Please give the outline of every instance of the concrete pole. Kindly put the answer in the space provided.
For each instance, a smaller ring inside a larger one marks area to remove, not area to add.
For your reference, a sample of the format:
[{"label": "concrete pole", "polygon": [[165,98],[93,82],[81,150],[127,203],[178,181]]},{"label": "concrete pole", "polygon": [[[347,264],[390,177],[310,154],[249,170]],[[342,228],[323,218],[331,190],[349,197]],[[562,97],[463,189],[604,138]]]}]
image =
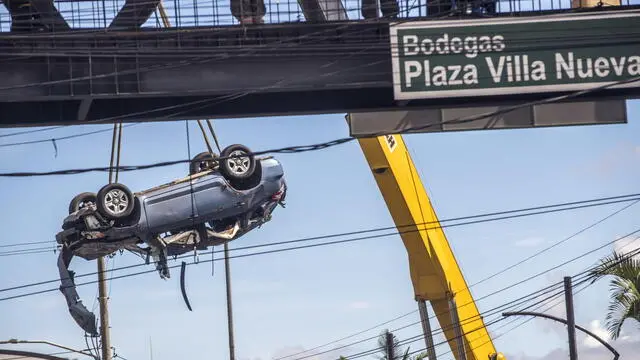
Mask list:
[{"label": "concrete pole", "polygon": [[230,263],[228,246],[228,242],[224,242],[225,266],[226,287],[227,303],[228,329],[228,336],[230,356],[230,360],[235,360],[235,353],[234,336],[233,321],[232,300],[231,291],[230,268]]},{"label": "concrete pole", "polygon": [[574,308],[573,303],[572,288],[572,284],[571,277],[564,277],[565,303],[566,307],[567,323],[569,343],[569,348],[570,360],[577,360],[577,350],[575,324]]},{"label": "concrete pole", "polygon": [[99,289],[100,320],[101,345],[102,353],[102,360],[112,360],[109,325],[109,319],[107,303],[107,298],[106,269],[104,257],[97,258],[98,267]]}]

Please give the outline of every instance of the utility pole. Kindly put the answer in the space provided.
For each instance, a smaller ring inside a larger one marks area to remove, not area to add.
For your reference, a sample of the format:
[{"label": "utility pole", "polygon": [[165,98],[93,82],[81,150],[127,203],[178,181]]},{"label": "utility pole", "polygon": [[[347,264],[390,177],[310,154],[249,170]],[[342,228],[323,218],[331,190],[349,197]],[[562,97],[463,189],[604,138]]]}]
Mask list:
[{"label": "utility pole", "polygon": [[230,268],[230,263],[228,246],[228,242],[224,242],[225,266],[226,287],[227,303],[228,329],[229,350],[230,360],[235,360],[234,332],[233,327],[233,319],[232,302],[231,291]]},{"label": "utility pole", "polygon": [[570,276],[566,276],[564,279],[565,301],[566,307],[567,322],[569,343],[569,350],[570,360],[577,360],[576,330],[573,301],[572,288],[572,280]]},{"label": "utility pole", "polygon": [[[109,323],[109,318],[107,300],[106,267],[104,257],[97,258],[98,270],[99,296],[100,318],[100,330],[101,340],[102,360],[112,360]],[[115,122],[113,130],[111,153],[109,177],[109,183],[118,181],[119,164],[122,129],[122,123]],[[114,179],[115,172],[115,181]]]},{"label": "utility pole", "polygon": [[107,299],[107,289],[105,276],[106,272],[104,257],[100,257],[97,259],[98,265],[99,291],[100,319],[100,325],[102,356],[102,360],[111,360],[111,349],[108,314]]}]

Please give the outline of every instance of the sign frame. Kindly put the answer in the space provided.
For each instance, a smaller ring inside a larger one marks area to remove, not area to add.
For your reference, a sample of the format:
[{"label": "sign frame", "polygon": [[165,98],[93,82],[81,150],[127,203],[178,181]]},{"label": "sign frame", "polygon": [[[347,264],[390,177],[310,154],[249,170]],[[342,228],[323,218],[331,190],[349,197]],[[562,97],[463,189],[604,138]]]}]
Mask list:
[{"label": "sign frame", "polygon": [[607,20],[621,18],[637,18],[640,25],[640,9],[604,11],[581,13],[574,13],[514,18],[497,18],[487,19],[453,20],[391,22],[389,26],[394,100],[408,100],[431,99],[465,97],[479,97],[501,95],[547,93],[579,91],[612,84],[608,89],[640,88],[640,80],[614,85],[618,81],[585,82],[561,84],[530,85],[468,89],[421,91],[403,91],[400,64],[401,60],[398,35],[398,30],[417,29],[440,29],[477,27],[494,25],[501,26],[513,24],[559,22],[593,20]]}]

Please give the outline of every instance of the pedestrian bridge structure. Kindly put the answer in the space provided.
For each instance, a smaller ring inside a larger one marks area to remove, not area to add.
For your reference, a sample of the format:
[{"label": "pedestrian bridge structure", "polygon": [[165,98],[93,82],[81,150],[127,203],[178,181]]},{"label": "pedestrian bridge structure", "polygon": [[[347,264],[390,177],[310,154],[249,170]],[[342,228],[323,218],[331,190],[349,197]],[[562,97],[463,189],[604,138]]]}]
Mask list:
[{"label": "pedestrian bridge structure", "polygon": [[[423,0],[374,1],[366,0],[265,0],[264,7],[256,0],[113,0],[3,0],[0,18],[0,126],[19,126],[199,118],[218,118],[302,114],[386,111],[513,103],[558,94],[609,81],[627,80],[639,75],[640,23],[638,8],[632,1],[599,4],[590,0],[506,0],[470,3]],[[638,82],[623,84],[583,96],[597,98],[638,96]],[[235,16],[239,6],[263,19],[241,24]]]}]

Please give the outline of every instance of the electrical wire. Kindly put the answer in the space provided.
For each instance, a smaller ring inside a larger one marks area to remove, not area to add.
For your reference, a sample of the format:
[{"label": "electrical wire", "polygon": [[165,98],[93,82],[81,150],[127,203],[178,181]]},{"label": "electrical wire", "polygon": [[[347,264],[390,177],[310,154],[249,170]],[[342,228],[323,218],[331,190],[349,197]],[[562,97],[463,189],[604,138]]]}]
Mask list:
[{"label": "electrical wire", "polygon": [[[264,244],[247,247],[237,248],[236,250],[248,249],[258,247],[278,245],[309,241],[353,235],[359,235],[374,232],[390,230],[399,230],[405,228],[410,228],[413,232],[418,230],[414,227],[429,225],[437,225],[434,229],[474,224],[477,222],[467,222],[459,224],[445,225],[442,224],[451,222],[483,218],[502,215],[506,215],[523,212],[528,212],[540,210],[547,210],[560,207],[570,206],[569,208],[563,209],[558,209],[558,211],[565,211],[577,209],[607,205],[622,202],[636,201],[640,197],[640,193],[629,194],[612,196],[560,203],[508,210],[456,217],[424,222],[375,228],[310,237],[306,237],[293,240]],[[35,244],[55,244],[55,240],[50,241],[30,242],[0,245],[0,248],[24,246]],[[548,212],[539,212],[541,213],[521,214],[525,216],[544,214]],[[40,247],[32,250],[37,250],[50,249],[50,247]],[[513,217],[492,219],[491,221],[509,219]],[[572,207],[575,205],[586,205],[590,205],[585,206]],[[401,231],[396,234],[405,233]],[[588,204],[594,202],[598,204]],[[621,211],[628,207],[624,207]],[[615,212],[612,216],[619,212]]]},{"label": "electrical wire", "polygon": [[14,132],[6,134],[0,134],[0,138],[16,136],[35,133],[38,132],[49,131],[65,127],[67,126],[51,126],[53,127],[49,127],[37,129],[22,131]]},{"label": "electrical wire", "polygon": [[[9,143],[0,144],[0,148],[34,144],[54,141],[55,142],[81,137],[92,135],[105,132],[110,132],[113,130],[110,128],[108,129],[104,129],[86,132],[53,138],[25,141]],[[129,127],[136,126],[142,123],[134,123],[132,124],[123,125],[122,127]]]},{"label": "electrical wire", "polygon": [[[421,231],[467,225],[513,218],[543,214],[604,205],[613,203],[633,201],[640,199],[640,194],[628,194],[587,200],[568,202],[557,204],[539,206],[520,209],[487,213],[476,215],[465,216],[428,222],[421,224],[403,225],[384,227],[325,235],[299,238],[298,239],[239,247],[229,250],[232,251],[249,250],[258,248],[300,243],[357,235],[361,235],[374,232],[404,228],[410,227],[410,230],[403,230],[387,233],[353,238],[327,243],[328,244],[351,242],[405,234]],[[0,289],[0,292],[22,289],[28,287],[42,285],[59,281],[59,279],[55,279],[24,285],[2,289]],[[505,215],[498,218],[485,219],[461,222],[453,224],[443,224],[449,222],[476,219],[486,217],[496,216],[499,215]],[[146,265],[147,264],[136,264],[113,269],[117,271]],[[99,273],[97,272],[75,275],[74,278],[96,275]],[[425,228],[415,229],[415,225],[436,225],[430,228]],[[221,253],[222,251],[211,250],[213,251],[203,253],[203,255]],[[181,259],[190,257],[190,255],[177,256],[176,259]],[[554,209],[562,206],[571,206],[570,208]],[[310,245],[313,246],[321,246],[326,243]],[[512,215],[521,212],[526,212],[528,213]],[[596,204],[588,204],[593,202],[600,202]],[[530,211],[541,210],[534,213]],[[604,204],[600,201],[606,201]]]},{"label": "electrical wire", "polygon": [[[461,290],[469,290],[473,287],[516,267],[533,258],[557,246],[594,227],[638,203],[640,200],[635,200],[634,202],[619,209],[599,220],[583,228],[569,236],[561,240],[556,242],[550,246],[539,251],[495,273],[476,282]],[[275,360],[282,360],[291,357],[310,352],[361,334],[380,327],[389,323],[410,315],[415,313],[419,310],[414,310],[369,328],[336,340],[313,347],[313,348],[296,353],[274,359]],[[410,323],[409,327],[420,323],[421,321]],[[403,327],[393,331],[404,328]]]},{"label": "electrical wire", "polygon": [[[569,94],[552,97],[503,108],[498,110],[470,116],[453,119],[425,125],[407,128],[402,132],[414,132],[423,130],[438,125],[466,123],[493,117],[527,107],[560,101],[572,98],[614,86],[640,81],[640,75],[632,78],[573,92]],[[251,155],[255,156],[274,153],[299,153],[324,149],[356,140],[353,136],[316,144],[292,146],[253,152],[241,156]],[[109,171],[109,167],[91,167],[93,168],[58,170],[43,172],[16,172],[0,173],[0,176],[7,177],[27,177],[36,176],[67,175],[91,172],[100,172]],[[191,159],[168,161],[142,165],[121,166],[119,171],[132,171],[190,163]],[[383,131],[376,133],[368,134],[366,138],[385,135],[389,132]],[[232,155],[234,156],[219,157],[219,160],[240,157],[240,155]]]},{"label": "electrical wire", "polygon": [[[540,289],[516,299],[500,305],[476,316],[460,320],[461,324],[470,322],[475,320],[478,316],[487,317],[494,313],[502,311],[511,305],[514,306],[528,302],[530,297],[533,297],[543,295],[548,292],[554,291],[558,284],[554,284],[541,289]],[[325,354],[356,345],[378,338],[379,334],[366,338],[324,351],[311,354],[294,359],[295,360],[301,360],[316,356]],[[421,321],[417,321],[401,327],[391,330],[392,333],[421,323]],[[418,334],[400,342],[413,341],[423,336],[423,334]],[[446,331],[443,327],[432,332],[432,335],[437,335]],[[278,358],[273,360],[278,360],[297,355],[296,353],[288,356]],[[446,326],[447,331],[452,328],[452,326]],[[442,314],[438,314],[428,318],[430,319]]]},{"label": "electrical wire", "polygon": [[[262,87],[259,89],[271,88],[276,87],[283,81],[280,81],[273,85],[275,86]],[[307,37],[312,34],[307,34],[299,36],[294,39],[299,40],[302,38]],[[273,47],[273,44],[269,43],[271,44],[262,44],[263,46],[267,46],[271,48]],[[242,97],[247,95],[251,93],[251,90],[250,92],[242,94],[242,92],[239,97]],[[211,56],[204,60],[207,61],[212,61]],[[149,111],[144,111],[147,113],[156,111],[158,110],[147,110]],[[177,105],[179,106],[177,107],[189,105],[187,104],[180,104],[182,105]],[[141,69],[136,69],[136,73],[139,73]],[[101,77],[104,75],[102,74],[100,75],[96,75]],[[104,119],[102,120],[95,120],[98,121],[105,121]],[[325,31],[319,31],[321,32],[325,32],[328,30],[323,30]],[[396,23],[401,23],[402,21],[398,22],[397,20]],[[119,72],[120,75],[124,72]],[[211,106],[211,104],[207,105],[204,106]],[[193,103],[196,103],[201,101],[197,101]],[[109,120],[105,120],[108,121],[113,120],[111,119]],[[363,21],[359,22],[357,23],[363,23],[361,22]],[[219,102],[215,104],[219,104],[220,102]],[[405,20],[408,21],[412,21],[410,20]],[[77,80],[81,80],[79,79],[74,79]],[[224,99],[222,102],[225,102]],[[255,50],[255,48],[251,50]],[[331,29],[334,30],[336,29]],[[118,74],[113,74],[116,75]],[[203,100],[206,101],[208,100]],[[212,101],[214,100],[209,100]],[[123,116],[118,116],[121,117]]]},{"label": "electrical wire", "polygon": [[[533,279],[574,261],[588,255],[613,243],[615,240],[594,249],[537,274],[526,279],[510,285],[476,300],[477,301],[493,296],[503,291],[525,283]],[[230,258],[237,258],[268,254],[301,249],[319,245],[319,244],[310,245],[297,247],[259,252],[230,256]],[[39,291],[0,298],[0,301],[4,301],[60,290],[60,288],[53,288]],[[113,279],[126,278],[157,271],[155,270],[149,270],[136,273],[131,273],[111,278]],[[210,261],[220,261],[225,259],[223,258],[217,258],[210,260],[201,260],[197,263],[202,263]],[[89,281],[81,284],[75,284],[78,286],[93,284],[98,281]],[[640,228],[627,235],[624,237],[629,237],[635,233],[640,232]],[[170,266],[167,268],[175,268],[180,265],[175,265],[174,266]],[[458,305],[458,308],[468,305],[468,304]],[[195,263],[187,263],[187,265],[191,265]]]},{"label": "electrical wire", "polygon": [[[563,282],[556,283],[523,296],[519,298],[500,305],[470,318],[460,319],[460,324],[462,325],[475,320],[480,316],[484,319],[507,310],[508,309],[514,309],[541,296],[555,291],[555,294],[542,298],[537,300],[536,304],[544,303],[555,297],[562,295],[564,293],[563,286]],[[324,354],[355,345],[379,337],[377,335],[325,351],[294,359],[300,360],[315,356]],[[573,276],[582,278],[576,285],[580,283],[588,282],[590,279],[589,271],[597,267],[593,266]],[[424,333],[419,334],[400,341],[399,345],[403,345],[420,340],[424,337]],[[432,331],[432,335],[440,334],[447,330],[451,330],[454,326],[452,325]],[[504,319],[500,319],[497,321],[489,321],[484,326],[474,329],[471,333],[480,330]],[[374,349],[355,354],[359,357],[369,355],[371,351],[375,352],[378,349]],[[420,324],[421,320],[416,322],[390,331],[395,332],[413,325]],[[442,313],[429,317],[430,319],[446,313]],[[640,248],[635,252],[640,254]],[[634,254],[628,254],[627,256],[634,256]],[[526,309],[532,305],[529,305]],[[446,341],[440,344],[446,343]]]},{"label": "electrical wire", "polygon": [[[575,282],[573,287],[576,288],[583,284],[588,284],[583,288],[573,293],[576,294],[582,291],[594,283],[591,282],[592,276],[591,271],[597,269],[597,265],[593,265],[571,277],[580,279]],[[506,303],[481,314],[483,318],[491,316],[496,313],[505,311],[500,310],[510,303]],[[353,359],[372,354],[380,350],[378,347],[373,349],[364,351],[345,358]],[[400,345],[405,345],[421,339],[425,335],[421,333],[415,336],[406,339],[399,342]],[[506,319],[503,317],[489,322],[485,325],[468,332],[463,335],[483,329]],[[552,295],[538,301],[535,303],[543,305],[547,302],[552,298],[563,295],[564,289]],[[635,250],[624,255],[617,263],[623,262],[625,258],[629,258],[640,254],[640,248]],[[537,291],[538,292],[549,292],[552,287],[563,287],[563,282],[560,282]],[[324,353],[317,353],[308,356],[295,359],[299,360],[319,355]],[[354,344],[349,344],[344,346],[324,352],[325,353],[331,352]],[[443,341],[433,346],[437,346],[447,344],[448,340]],[[409,353],[411,355],[426,350],[426,348]],[[442,327],[440,330],[436,330],[433,334],[438,334],[443,332]],[[369,340],[379,337],[375,336],[364,340]],[[520,311],[526,310],[533,305],[530,305]],[[456,337],[455,335],[450,341],[455,341]],[[615,266],[616,263],[613,263],[608,266]],[[510,308],[516,308],[517,304]],[[533,294],[525,295],[525,297],[530,296]],[[551,308],[557,306],[555,303]],[[518,327],[527,322],[527,320],[520,325]],[[513,319],[510,323],[518,319]],[[398,331],[393,329],[391,332]],[[451,353],[451,350],[446,353]],[[438,356],[447,354],[445,353]],[[640,238],[639,236],[636,240]]]},{"label": "electrical wire", "polygon": [[[510,302],[491,309],[481,314],[482,317],[485,318],[499,312],[504,312],[504,307],[510,305],[511,308],[516,308],[519,304],[513,304],[515,301],[528,298],[539,293],[543,294],[554,290],[554,288],[563,287],[563,282],[558,282],[532,293]],[[591,282],[593,285],[593,276],[590,271],[598,269],[598,262],[586,268],[580,272],[572,276],[572,279],[580,279],[574,284],[574,288],[581,284]],[[608,265],[610,267],[620,263],[628,259],[640,254],[640,248],[638,248],[622,255],[620,259]],[[322,353],[318,353],[304,357],[295,359],[296,360],[300,360],[312,356],[318,355],[361,343],[365,341],[377,338],[377,335],[354,343],[348,344]],[[424,335],[422,333],[407,339],[403,340],[403,342],[409,341],[410,342],[420,340]],[[392,332],[417,324],[420,324],[421,321],[419,321],[391,331]],[[640,236],[634,240],[623,246],[622,248],[629,246],[640,238]],[[435,335],[443,332],[441,327],[441,329],[431,333]],[[558,294],[552,296],[562,295],[565,290],[561,290]],[[541,300],[541,302],[549,301],[549,297]],[[484,326],[487,327],[494,323],[490,322]],[[441,313],[433,316],[429,317],[430,320]],[[461,323],[464,323],[464,319],[460,319]],[[520,309],[520,311],[527,310],[525,309]],[[475,316],[470,319],[476,318]],[[274,359],[277,360],[284,358]],[[419,352],[420,350],[414,352]]]},{"label": "electrical wire", "polygon": [[[489,341],[493,341],[505,335],[518,328],[535,319],[534,317],[530,317],[523,320],[519,323],[500,334],[497,335],[479,345],[474,346],[468,345],[473,349],[481,346],[485,344]],[[563,303],[564,299],[562,297],[564,294],[564,290],[556,297],[560,298],[553,304],[549,304],[545,309],[540,312],[544,312],[543,313]],[[593,285],[586,282],[586,285],[581,288],[577,289],[577,288],[584,283],[578,283],[573,286],[573,288],[578,290],[573,291],[573,295],[574,297],[591,286]],[[507,322],[493,330],[495,331],[501,329],[508,325],[518,321],[519,319],[516,318],[507,320],[504,317],[497,320],[503,321]],[[522,309],[519,311],[523,311],[527,310],[532,311],[537,311],[543,307],[546,303],[542,303],[532,309]],[[454,352],[450,349],[445,352],[438,355],[440,356],[445,355]]]},{"label": "electrical wire", "polygon": [[[619,261],[614,262],[609,266],[614,266],[619,264],[627,259],[635,256],[640,254],[640,248],[632,251],[622,256]],[[584,287],[573,292],[573,296],[577,295],[588,287],[594,284],[593,280],[591,280],[592,276],[573,285],[574,289],[578,287],[580,283],[590,282]],[[512,329],[505,332],[494,337],[493,340],[501,337],[507,333]],[[635,240],[621,247],[624,248],[630,245],[634,242],[638,240],[638,238]],[[529,317],[527,321],[525,321],[520,325],[522,325],[534,319],[533,317]],[[592,269],[597,269],[597,264],[592,265]],[[557,303],[556,305],[550,306],[547,310],[554,307],[558,305]],[[447,351],[447,352],[439,355],[444,355],[453,351]],[[517,326],[513,328],[515,328],[520,327]],[[522,309],[518,311],[523,311]],[[573,276],[572,279],[573,282]]]},{"label": "electrical wire", "polygon": [[[540,307],[546,303],[557,297],[562,296],[565,290],[561,289],[553,294],[538,300],[533,304],[524,307],[524,310],[530,309],[535,306]],[[507,320],[503,317],[497,317],[497,318],[469,331],[463,332],[462,331],[461,336],[465,336],[470,334],[487,328],[495,324]],[[377,347],[371,349],[365,350],[355,354],[345,357],[348,359],[354,359],[370,355],[381,350]],[[423,332],[419,334],[399,341],[398,345],[406,345],[416,341],[421,340],[424,336]],[[447,339],[438,343],[434,343],[434,347],[445,345],[449,343],[449,341],[454,341],[459,337],[454,335],[451,339]],[[588,278],[575,283],[576,287],[588,281]],[[423,348],[409,353],[411,355],[424,351],[427,348]],[[320,354],[315,354],[304,357],[295,359],[295,360],[299,360],[318,355]],[[491,316],[492,314],[484,313],[480,316],[484,318]],[[435,335],[444,332],[440,329],[432,333]],[[502,308],[505,306],[501,306],[497,308]],[[588,287],[591,284],[587,284]],[[371,338],[377,338],[377,336]]]}]

